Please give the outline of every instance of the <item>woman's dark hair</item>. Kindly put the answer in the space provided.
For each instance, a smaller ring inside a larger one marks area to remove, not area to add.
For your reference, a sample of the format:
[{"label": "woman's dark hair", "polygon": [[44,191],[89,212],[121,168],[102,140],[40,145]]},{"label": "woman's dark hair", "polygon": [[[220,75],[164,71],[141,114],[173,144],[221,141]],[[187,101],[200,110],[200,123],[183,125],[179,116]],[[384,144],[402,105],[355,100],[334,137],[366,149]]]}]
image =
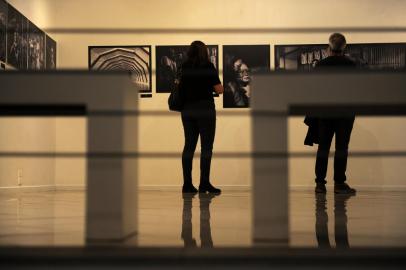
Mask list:
[{"label": "woman's dark hair", "polygon": [[201,41],[195,41],[193,42],[192,42],[187,53],[187,59],[186,61],[190,63],[194,66],[200,66],[209,62],[210,62],[208,52],[207,46]]}]

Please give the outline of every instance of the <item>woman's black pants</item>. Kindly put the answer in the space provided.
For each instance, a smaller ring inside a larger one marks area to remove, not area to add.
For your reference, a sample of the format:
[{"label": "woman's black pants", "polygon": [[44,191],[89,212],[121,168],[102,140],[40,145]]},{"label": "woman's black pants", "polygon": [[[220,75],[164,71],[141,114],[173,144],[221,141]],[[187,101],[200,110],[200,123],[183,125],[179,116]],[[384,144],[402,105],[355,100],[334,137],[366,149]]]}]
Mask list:
[{"label": "woman's black pants", "polygon": [[199,101],[199,102],[189,103],[185,104],[184,108],[182,111],[182,121],[184,130],[185,142],[182,157],[182,163],[184,184],[192,184],[192,168],[193,158],[199,136],[200,134],[201,147],[200,170],[200,185],[204,185],[210,183],[210,171],[213,145],[215,136],[216,122],[216,113],[213,101]]}]

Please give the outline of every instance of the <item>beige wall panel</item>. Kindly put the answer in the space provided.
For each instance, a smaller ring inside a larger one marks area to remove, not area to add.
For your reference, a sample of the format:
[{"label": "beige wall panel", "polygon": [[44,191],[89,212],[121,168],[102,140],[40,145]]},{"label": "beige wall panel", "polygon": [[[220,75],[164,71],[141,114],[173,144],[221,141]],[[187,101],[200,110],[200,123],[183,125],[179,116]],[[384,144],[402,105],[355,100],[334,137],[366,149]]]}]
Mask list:
[{"label": "beige wall panel", "polygon": [[[58,153],[86,153],[87,149],[86,140],[87,133],[86,118],[82,117],[76,117],[74,118],[56,118],[55,123],[55,138],[56,136],[55,151]],[[83,187],[86,182],[86,158],[57,158],[55,161],[55,185],[60,188],[65,187]]]},{"label": "beige wall panel", "polygon": [[[47,118],[22,118],[11,117],[7,118],[0,118],[0,152],[21,152],[30,153],[53,152],[55,148],[55,120]],[[0,187],[33,186],[54,186],[55,163],[53,158],[31,158],[23,157],[19,158],[11,157],[0,157]]]},{"label": "beige wall panel", "polygon": [[[122,0],[118,1],[102,0],[59,0],[10,0],[11,3],[41,27],[70,29],[85,28],[113,28],[117,29],[130,28],[242,28],[337,27],[365,27],[406,26],[403,12],[406,8],[406,2],[399,0],[382,1],[378,0],[346,0],[342,1],[324,0],[297,1],[259,0],[249,2],[241,0],[210,0],[202,2],[191,0],[164,0],[142,1]],[[88,53],[88,45],[152,45],[152,69],[155,70],[155,45],[164,45],[187,44],[196,39],[201,39],[207,43],[220,45],[220,68],[222,64],[221,45],[234,44],[273,44],[326,43],[329,33],[185,33],[147,34],[139,33],[117,34],[81,34],[73,33],[51,33],[52,37],[58,41],[58,68],[67,69],[87,69]],[[350,149],[358,151],[387,151],[404,150],[406,145],[403,139],[405,123],[404,118],[363,118],[356,120]],[[142,152],[156,151],[181,152],[183,145],[183,132],[179,116],[173,112],[171,117],[141,117],[139,121],[140,126],[139,145]],[[385,158],[356,159],[352,158],[349,162],[349,177],[353,183],[361,186],[380,185],[397,185],[406,187],[402,176],[406,173],[401,159]],[[219,115],[214,152],[244,152],[251,150],[250,121],[246,116],[223,116]],[[179,185],[181,181],[180,160],[145,159],[140,161],[140,185]],[[251,165],[247,159],[214,159],[212,177],[216,183],[227,185],[250,186]],[[85,134],[84,123],[71,122],[65,127],[65,120],[56,120],[56,149],[84,149],[84,142],[80,138]],[[64,185],[84,183],[84,160],[57,160],[56,183]],[[313,176],[314,158],[306,159],[292,159],[290,163],[290,181],[293,186],[313,186]],[[348,42],[406,42],[406,33],[345,33]],[[315,148],[303,147],[303,140],[306,129],[301,118],[290,118],[289,123],[289,150],[314,152]],[[152,99],[140,99],[140,110],[160,110],[167,111],[167,94],[154,94]],[[75,132],[75,140],[71,140],[69,132],[65,132],[69,125]],[[222,99],[216,98],[217,111],[222,111]],[[274,50],[271,46],[271,66],[273,67]],[[155,76],[153,71],[153,91],[155,91]],[[198,168],[198,161],[195,161],[194,168]],[[74,172],[72,177],[66,172]],[[331,169],[328,177],[331,179]]]}]

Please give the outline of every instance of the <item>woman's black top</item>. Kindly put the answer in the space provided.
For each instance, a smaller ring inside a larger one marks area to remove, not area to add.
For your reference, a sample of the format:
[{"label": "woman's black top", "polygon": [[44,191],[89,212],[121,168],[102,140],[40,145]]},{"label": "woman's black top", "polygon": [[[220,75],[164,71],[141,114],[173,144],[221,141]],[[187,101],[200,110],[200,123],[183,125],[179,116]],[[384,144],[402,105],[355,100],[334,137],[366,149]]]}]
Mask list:
[{"label": "woman's black top", "polygon": [[214,66],[211,62],[206,63],[199,66],[193,66],[193,64],[187,62],[182,65],[181,77],[180,82],[180,93],[181,97],[185,103],[191,103],[203,100],[214,101],[213,96],[214,86],[221,83],[218,75],[217,71]]}]

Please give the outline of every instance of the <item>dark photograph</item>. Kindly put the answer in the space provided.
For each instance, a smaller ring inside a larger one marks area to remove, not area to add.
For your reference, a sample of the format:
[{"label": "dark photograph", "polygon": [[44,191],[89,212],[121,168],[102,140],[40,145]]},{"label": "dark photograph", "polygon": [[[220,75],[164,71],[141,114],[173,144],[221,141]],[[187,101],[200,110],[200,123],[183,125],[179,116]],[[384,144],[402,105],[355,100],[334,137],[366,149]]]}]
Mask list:
[{"label": "dark photograph", "polygon": [[[170,93],[174,87],[176,79],[178,79],[180,70],[182,64],[186,59],[187,53],[189,46],[185,45],[177,45],[173,46],[156,46],[156,82],[157,80],[156,89],[156,93]],[[218,71],[218,45],[208,45],[209,54],[210,60],[214,65]]]},{"label": "dark photograph", "polygon": [[245,108],[249,107],[249,102],[251,94],[251,88],[250,84],[252,79],[252,74],[256,72],[269,71],[270,69],[270,45],[225,45],[223,48],[224,92],[223,99],[223,108]]},{"label": "dark photograph", "polygon": [[46,36],[46,69],[49,70],[55,70],[56,68],[56,42],[51,38],[47,35]]},{"label": "dark photograph", "polygon": [[8,20],[7,29],[7,63],[17,69],[26,69],[26,62],[24,62],[25,57],[24,54],[25,52],[23,46],[24,42],[24,38],[23,32],[25,28],[24,25],[25,20],[23,15],[10,5],[8,5],[8,15],[7,22]]},{"label": "dark photograph", "polygon": [[33,70],[45,70],[45,33],[36,26],[33,23],[29,21],[28,32],[28,69]]},{"label": "dark photograph", "polygon": [[[391,70],[406,69],[406,43],[363,43],[361,44],[348,44],[345,50],[345,55],[352,59],[356,64],[359,69],[376,70]],[[308,45],[275,45],[275,70],[288,70],[311,71],[317,64],[317,62],[329,56],[328,48],[327,44],[312,44]]]},{"label": "dark photograph", "polygon": [[6,60],[6,35],[7,27],[6,29],[7,23],[7,3],[2,0],[0,0],[0,61],[5,62]]},{"label": "dark photograph", "polygon": [[22,26],[22,30],[21,49],[22,53],[21,58],[22,63],[20,69],[24,70],[28,69],[28,55],[29,41],[28,37],[29,31],[29,20],[25,17],[23,16]]},{"label": "dark photograph", "polygon": [[141,97],[149,97],[152,92],[151,71],[151,46],[90,46],[88,59],[89,63],[89,69],[99,71],[127,71],[131,72],[133,81],[141,93]]}]

